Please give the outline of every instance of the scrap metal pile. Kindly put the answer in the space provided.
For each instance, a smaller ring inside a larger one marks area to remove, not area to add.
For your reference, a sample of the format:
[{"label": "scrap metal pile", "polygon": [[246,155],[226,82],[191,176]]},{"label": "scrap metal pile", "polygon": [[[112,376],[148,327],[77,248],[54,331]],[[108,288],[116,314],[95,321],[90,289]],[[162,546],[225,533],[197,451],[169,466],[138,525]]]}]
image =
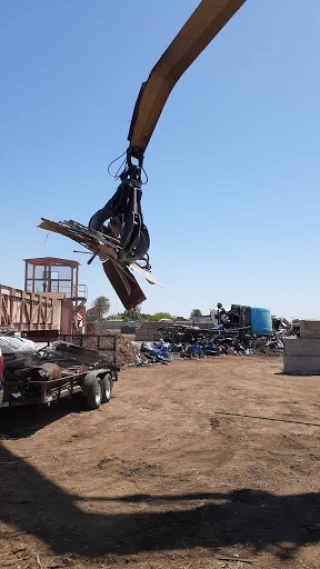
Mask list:
[{"label": "scrap metal pile", "polygon": [[241,333],[237,330],[211,329],[200,329],[196,327],[180,326],[175,326],[171,327],[158,329],[160,335],[163,340],[171,344],[171,350],[180,354],[182,358],[214,357],[231,353],[239,355],[245,354],[249,348],[249,336],[244,329]]},{"label": "scrap metal pile", "polygon": [[239,356],[279,356],[283,354],[283,336],[299,336],[299,322],[290,323],[283,318],[273,320],[273,331],[269,334],[254,334],[250,326],[245,326],[236,329],[220,326],[207,329],[201,329],[197,326],[183,325],[175,325],[157,328],[161,340],[145,342],[141,344],[136,343],[136,354],[134,359],[126,365],[133,366],[148,366],[158,363],[166,364],[172,361],[174,353],[185,359],[207,358],[232,355]]},{"label": "scrap metal pile", "polygon": [[[72,220],[68,220],[56,222],[43,218],[39,228],[51,231],[67,237],[78,243],[93,254],[87,263],[90,264],[97,257],[101,260],[104,272],[120,299],[125,308],[128,310],[143,302],[146,298],[135,277],[133,272],[138,274],[146,279],[149,284],[161,286],[159,282],[150,274],[149,256],[145,253],[140,264],[134,255],[127,258],[121,255],[127,254],[123,243],[118,236],[116,237],[109,227],[107,228],[102,227],[98,230],[90,226],[89,228],[79,223]],[[130,229],[132,234],[133,228]],[[113,224],[117,223],[113,220]]]},{"label": "scrap metal pile", "polygon": [[163,341],[170,344],[170,351],[179,353],[181,357],[190,359],[204,357],[215,357],[225,355],[232,355],[243,356],[258,355],[277,356],[283,354],[283,344],[282,339],[284,335],[295,335],[299,333],[297,327],[289,326],[283,329],[282,325],[270,335],[261,335],[253,334],[249,328],[235,329],[226,329],[222,327],[209,329],[200,329],[196,327],[180,326],[175,326],[157,329]]}]

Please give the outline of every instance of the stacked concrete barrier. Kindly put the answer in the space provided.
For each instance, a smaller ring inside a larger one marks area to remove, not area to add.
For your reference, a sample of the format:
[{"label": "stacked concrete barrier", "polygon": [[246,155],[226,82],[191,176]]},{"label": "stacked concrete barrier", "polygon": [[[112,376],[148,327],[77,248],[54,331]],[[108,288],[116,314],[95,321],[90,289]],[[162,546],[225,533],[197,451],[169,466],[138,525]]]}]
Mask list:
[{"label": "stacked concrete barrier", "polygon": [[300,320],[300,338],[288,338],[284,339],[284,373],[295,375],[320,375],[320,320]]},{"label": "stacked concrete barrier", "polygon": [[141,325],[140,329],[136,330],[136,341],[160,341],[160,335],[157,329],[161,327],[168,327],[170,324],[166,322],[160,322],[143,321]]}]

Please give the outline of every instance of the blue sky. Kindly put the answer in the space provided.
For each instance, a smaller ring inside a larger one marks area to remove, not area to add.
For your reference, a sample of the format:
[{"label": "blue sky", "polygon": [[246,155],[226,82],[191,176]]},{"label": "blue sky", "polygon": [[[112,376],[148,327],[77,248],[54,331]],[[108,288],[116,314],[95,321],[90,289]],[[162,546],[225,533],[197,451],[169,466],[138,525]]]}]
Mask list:
[{"label": "blue sky", "polygon": [[[320,9],[319,0],[249,0],[180,80],[171,95],[148,147],[145,164],[150,179],[143,196],[143,213],[151,235],[151,262],[154,276],[164,284],[164,290],[141,283],[148,297],[143,309],[146,313],[162,310],[185,316],[196,306],[206,313],[219,301],[270,307],[274,312],[290,317],[320,317],[318,253],[319,249],[320,123],[319,37]],[[52,256],[78,259],[81,263],[81,281],[88,283],[90,300],[101,293],[110,297],[113,313],[122,307],[104,276],[98,261],[86,267],[86,256],[73,254],[74,242],[36,228],[42,216],[56,221],[71,218],[86,224],[94,211],[101,207],[115,191],[117,185],[107,173],[108,163],[126,149],[128,128],[138,91],[157,60],[196,6],[196,0],[120,0],[3,0],[0,4],[0,51],[1,55],[0,130],[1,259],[0,282],[22,289],[25,257]]]}]

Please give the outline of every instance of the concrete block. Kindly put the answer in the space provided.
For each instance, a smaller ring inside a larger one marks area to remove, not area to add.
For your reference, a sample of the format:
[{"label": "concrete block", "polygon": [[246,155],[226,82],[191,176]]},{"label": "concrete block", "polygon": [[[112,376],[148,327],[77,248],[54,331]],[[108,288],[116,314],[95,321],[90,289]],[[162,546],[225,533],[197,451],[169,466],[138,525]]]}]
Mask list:
[{"label": "concrete block", "polygon": [[140,332],[140,331],[136,333],[136,341],[159,341],[160,338],[159,333],[151,329],[152,330],[144,330]]},{"label": "concrete block", "polygon": [[291,375],[320,375],[320,357],[310,357],[284,356],[284,373]]},{"label": "concrete block", "polygon": [[148,321],[144,321],[141,325],[141,329],[149,329],[158,330],[156,329],[162,327],[166,327],[169,325],[166,323]]},{"label": "concrete block", "polygon": [[153,322],[149,321],[151,322],[146,322],[145,324],[145,328],[150,330],[152,330],[150,329],[155,330],[159,327],[160,327],[159,323],[157,322]]},{"label": "concrete block", "polygon": [[311,320],[300,320],[300,336],[301,338],[310,339],[320,339],[320,320],[313,320],[309,319]]},{"label": "concrete block", "polygon": [[303,357],[320,357],[320,339],[293,338],[283,338],[284,348],[284,356]]}]

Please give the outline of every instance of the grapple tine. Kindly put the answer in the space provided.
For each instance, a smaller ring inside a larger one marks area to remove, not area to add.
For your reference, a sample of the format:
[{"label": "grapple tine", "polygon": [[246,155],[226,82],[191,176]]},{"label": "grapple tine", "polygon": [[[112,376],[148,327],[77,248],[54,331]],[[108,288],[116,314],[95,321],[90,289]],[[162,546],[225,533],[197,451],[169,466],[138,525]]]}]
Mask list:
[{"label": "grapple tine", "polygon": [[140,231],[140,235],[139,242],[134,252],[131,260],[134,261],[138,260],[143,259],[148,252],[150,245],[150,240],[149,233],[147,228],[144,224]]},{"label": "grapple tine", "polygon": [[132,231],[131,232],[130,239],[128,240],[127,241],[126,245],[122,245],[122,250],[120,256],[119,254],[119,258],[121,258],[123,253],[123,257],[131,256],[138,245],[139,244],[141,232],[140,233],[141,225],[141,220],[140,216],[136,215],[135,214],[135,218]]},{"label": "grapple tine", "polygon": [[131,249],[131,245],[132,236],[135,226],[135,214],[131,211],[126,214],[125,214],[123,223],[121,229],[120,241],[121,247],[123,250],[127,249]]},{"label": "grapple tine", "polygon": [[130,279],[130,293],[123,284],[123,279],[116,264],[109,260],[103,263],[103,268],[106,275],[124,307],[128,310],[132,309],[146,300],[146,296],[144,294],[137,281],[127,267],[122,265],[121,272],[127,274],[128,280]]}]

